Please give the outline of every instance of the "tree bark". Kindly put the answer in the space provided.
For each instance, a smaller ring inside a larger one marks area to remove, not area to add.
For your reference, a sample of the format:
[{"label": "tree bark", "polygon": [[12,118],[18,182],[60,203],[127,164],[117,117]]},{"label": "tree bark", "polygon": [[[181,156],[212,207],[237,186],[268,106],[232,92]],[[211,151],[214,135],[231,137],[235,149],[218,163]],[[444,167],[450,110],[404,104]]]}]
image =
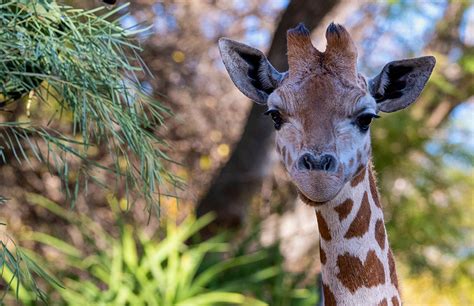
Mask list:
[{"label": "tree bark", "polygon": [[[247,122],[240,140],[237,144],[228,162],[214,179],[209,190],[199,202],[197,208],[197,215],[200,216],[212,211],[216,214],[215,226],[237,227],[242,224],[248,204],[260,189],[264,178],[268,175],[272,165],[271,153],[274,145],[273,135],[274,129],[270,121],[262,119],[262,114],[266,109],[265,107],[254,103],[249,114]],[[302,21],[310,31],[318,26],[326,15],[338,4],[341,0],[321,0],[317,1],[297,0],[292,0],[282,15],[275,31],[267,57],[278,71],[286,71],[288,67],[286,55],[286,31]]]}]

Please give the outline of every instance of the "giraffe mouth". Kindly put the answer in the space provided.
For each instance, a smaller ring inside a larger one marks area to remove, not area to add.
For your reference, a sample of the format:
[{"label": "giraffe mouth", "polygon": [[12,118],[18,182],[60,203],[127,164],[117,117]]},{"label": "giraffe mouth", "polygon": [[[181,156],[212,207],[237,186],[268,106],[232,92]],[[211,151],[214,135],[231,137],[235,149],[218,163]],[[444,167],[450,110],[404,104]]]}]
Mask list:
[{"label": "giraffe mouth", "polygon": [[320,205],[332,200],[337,196],[344,186],[344,178],[342,169],[337,169],[340,170],[334,173],[329,173],[325,171],[293,171],[290,175],[293,181],[301,194],[308,200],[315,203],[315,205]]}]

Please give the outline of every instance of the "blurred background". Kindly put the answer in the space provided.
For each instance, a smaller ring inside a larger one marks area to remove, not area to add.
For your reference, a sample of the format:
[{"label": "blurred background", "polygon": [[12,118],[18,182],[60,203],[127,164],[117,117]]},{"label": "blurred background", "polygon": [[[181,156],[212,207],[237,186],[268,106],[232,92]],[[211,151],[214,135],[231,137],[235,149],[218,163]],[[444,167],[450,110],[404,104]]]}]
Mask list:
[{"label": "blurred background", "polygon": [[[434,55],[438,61],[433,74],[419,101],[404,112],[384,115],[372,125],[373,153],[390,242],[397,262],[405,304],[462,305],[474,304],[474,6],[471,0],[393,0],[379,1],[357,0],[317,0],[154,1],[136,0],[122,12],[121,25],[126,28],[151,25],[153,30],[138,34],[143,58],[155,78],[144,77],[140,80],[143,88],[172,110],[158,134],[170,145],[165,150],[175,163],[169,163],[166,168],[184,180],[185,187],[163,186],[164,193],[160,197],[161,216],[149,215],[144,199],[138,198],[128,202],[122,189],[111,191],[90,185],[88,193],[80,193],[74,208],[70,210],[59,177],[40,164],[11,162],[0,165],[0,193],[10,200],[0,208],[1,221],[7,224],[8,232],[19,244],[41,256],[37,259],[70,290],[69,294],[50,291],[51,298],[62,303],[87,297],[96,302],[113,289],[108,277],[118,254],[123,254],[122,289],[129,286],[130,294],[138,295],[154,277],[146,274],[148,281],[141,283],[136,271],[150,250],[159,250],[161,242],[182,230],[189,232],[180,236],[184,246],[192,240],[198,245],[203,237],[220,237],[219,244],[209,246],[210,252],[192,270],[203,271],[214,264],[237,257],[241,262],[227,268],[228,274],[217,276],[205,286],[208,291],[228,290],[275,305],[314,305],[318,298],[316,286],[320,270],[317,226],[312,209],[300,202],[274,151],[272,122],[262,115],[266,108],[254,104],[237,90],[226,73],[217,48],[217,39],[228,37],[261,49],[280,72],[286,69],[286,30],[303,21],[311,31],[313,44],[322,50],[325,46],[324,31],[331,21],[345,25],[359,48],[359,70],[367,76],[375,75],[388,61],[424,55]],[[188,216],[202,216],[213,211],[215,218],[201,233],[200,238],[190,238],[197,230],[187,228],[200,223]],[[90,8],[101,5],[100,1],[68,1],[71,5]],[[177,251],[162,265],[170,270],[175,257],[186,263],[184,253]],[[105,148],[90,153],[99,161],[110,159]],[[166,274],[180,276],[177,268]]]}]

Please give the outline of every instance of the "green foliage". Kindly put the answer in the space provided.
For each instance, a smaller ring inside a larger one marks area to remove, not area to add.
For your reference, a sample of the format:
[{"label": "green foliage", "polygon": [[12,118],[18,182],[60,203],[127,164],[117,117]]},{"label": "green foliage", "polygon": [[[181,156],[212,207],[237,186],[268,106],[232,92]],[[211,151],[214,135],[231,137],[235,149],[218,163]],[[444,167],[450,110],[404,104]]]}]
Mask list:
[{"label": "green foliage", "polygon": [[[188,238],[209,221],[209,217],[195,222],[191,219],[186,220],[180,227],[168,225],[167,237],[158,244],[143,235],[136,241],[131,227],[122,227],[122,239],[113,241],[109,252],[99,251],[90,256],[85,257],[69,255],[69,264],[73,267],[83,269],[89,273],[92,278],[88,280],[69,278],[64,281],[68,289],[61,291],[61,295],[67,305],[93,304],[112,305],[208,305],[223,303],[227,303],[243,305],[262,305],[263,303],[239,293],[217,289],[212,291],[206,288],[209,283],[215,276],[231,268],[235,268],[258,259],[258,256],[252,256],[242,259],[238,258],[216,263],[200,273],[196,273],[207,252],[220,252],[227,246],[217,239],[202,242],[198,245],[187,247],[185,242]],[[57,245],[54,241],[43,239],[53,245]],[[105,285],[105,291],[101,287],[101,283]]]},{"label": "green foliage", "polygon": [[462,58],[460,60],[461,67],[468,73],[470,74],[474,74],[474,50],[469,51],[471,52],[466,52]]},{"label": "green foliage", "polygon": [[[131,30],[122,28],[119,24],[119,17],[109,21],[125,5],[108,12],[101,7],[89,11],[57,5],[55,1],[2,1],[0,5],[0,100],[0,112],[14,108],[27,111],[13,121],[0,117],[0,158],[4,163],[9,162],[9,155],[20,163],[33,157],[44,163],[62,178],[67,196],[74,201],[81,187],[87,188],[87,181],[91,179],[106,187],[104,173],[112,174],[126,186],[126,191],[135,190],[151,201],[163,182],[177,183],[176,178],[163,169],[163,160],[170,160],[162,151],[164,144],[153,131],[162,124],[163,116],[169,112],[142,90],[137,75],[147,72],[138,53],[140,49],[133,40],[133,36],[148,29]],[[99,164],[90,153],[98,148],[107,149],[112,159],[108,164]]]},{"label": "green foliage", "polygon": [[[207,216],[198,220],[190,216],[178,226],[169,221],[162,240],[157,237],[149,237],[142,232],[124,224],[120,216],[118,202],[114,200],[110,202],[112,210],[116,213],[116,217],[120,234],[118,240],[87,217],[65,209],[38,195],[29,195],[29,201],[45,208],[56,215],[74,224],[87,244],[81,249],[44,233],[33,233],[31,239],[56,249],[64,260],[64,268],[55,272],[63,280],[65,289],[57,289],[60,299],[52,301],[56,304],[81,305],[218,305],[222,304],[245,305],[312,305],[317,302],[317,294],[307,288],[298,288],[303,275],[294,275],[283,271],[283,260],[276,245],[253,252],[247,251],[250,245],[255,245],[257,235],[251,236],[237,248],[233,249],[222,234],[203,241],[195,234],[212,220],[211,216]],[[33,253],[29,255],[39,261]],[[26,300],[22,300],[26,304],[31,304]]]},{"label": "green foliage", "polygon": [[223,274],[214,281],[215,285],[225,282],[234,290],[241,291],[250,291],[258,298],[265,301],[270,305],[279,306],[293,305],[294,306],[311,306],[316,305],[319,299],[317,292],[317,281],[309,282],[307,273],[292,273],[285,271],[283,267],[285,260],[280,251],[280,247],[279,242],[269,246],[264,246],[259,243],[260,233],[260,225],[255,223],[253,232],[245,237],[230,254],[231,257],[237,258],[240,256],[244,256],[252,250],[261,250],[265,256],[262,256],[261,260],[250,263],[238,269],[234,269]]},{"label": "green foliage", "polygon": [[474,185],[472,178],[472,153],[461,144],[451,143],[449,124],[440,132],[434,133],[426,128],[420,128],[424,123],[408,112],[386,116],[376,124],[374,131],[374,151],[375,165],[380,175],[380,189],[386,203],[390,203],[384,209],[388,219],[387,227],[392,247],[399,260],[405,264],[414,284],[418,284],[414,279],[436,279],[433,284],[448,292],[448,288],[465,287],[474,288],[474,283],[465,281],[474,277],[473,271],[469,268],[473,262],[472,243],[469,238],[474,228],[474,223],[471,217],[474,213],[472,203],[472,192]]},{"label": "green foliage", "polygon": [[2,303],[8,290],[12,290],[14,293],[17,300],[19,299],[30,303],[37,302],[38,299],[45,301],[48,299],[45,293],[38,285],[34,277],[37,276],[45,280],[51,284],[58,287],[63,287],[58,280],[57,280],[47,272],[33,260],[18,246],[13,241],[13,240],[7,237],[5,240],[0,240],[0,285],[5,286],[2,290],[3,292],[0,296],[0,303]]}]

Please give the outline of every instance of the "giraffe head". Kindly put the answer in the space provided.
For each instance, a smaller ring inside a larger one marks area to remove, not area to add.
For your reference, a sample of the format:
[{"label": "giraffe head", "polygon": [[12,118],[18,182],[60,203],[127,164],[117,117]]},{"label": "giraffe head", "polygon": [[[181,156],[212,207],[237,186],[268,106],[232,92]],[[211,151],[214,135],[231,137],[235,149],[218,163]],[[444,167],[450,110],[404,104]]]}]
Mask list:
[{"label": "giraffe head", "polygon": [[219,47],[224,64],[232,80],[242,93],[257,103],[268,105],[267,113],[275,123],[277,149],[288,173],[302,195],[312,202],[320,203],[329,201],[335,197],[346,183],[358,174],[368,164],[371,149],[369,128],[372,119],[377,118],[379,112],[392,112],[405,108],[415,101],[423,89],[435,65],[434,57],[422,57],[391,62],[385,65],[380,74],[368,80],[357,71],[357,49],[346,29],[342,26],[331,23],[326,30],[327,47],[323,53],[312,45],[309,31],[301,24],[287,32],[287,51],[289,70],[283,73],[279,72],[271,65],[262,52],[249,46],[224,38],[219,39]]}]

